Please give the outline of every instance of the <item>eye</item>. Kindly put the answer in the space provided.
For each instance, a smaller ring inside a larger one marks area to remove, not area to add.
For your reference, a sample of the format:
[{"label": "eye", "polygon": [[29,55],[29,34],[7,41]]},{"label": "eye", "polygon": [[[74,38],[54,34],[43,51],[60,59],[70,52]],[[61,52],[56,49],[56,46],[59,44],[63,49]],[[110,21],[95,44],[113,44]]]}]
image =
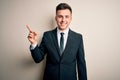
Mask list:
[{"label": "eye", "polygon": [[62,18],[64,16],[59,15],[58,18]]},{"label": "eye", "polygon": [[67,15],[64,17],[69,18],[69,16]]}]

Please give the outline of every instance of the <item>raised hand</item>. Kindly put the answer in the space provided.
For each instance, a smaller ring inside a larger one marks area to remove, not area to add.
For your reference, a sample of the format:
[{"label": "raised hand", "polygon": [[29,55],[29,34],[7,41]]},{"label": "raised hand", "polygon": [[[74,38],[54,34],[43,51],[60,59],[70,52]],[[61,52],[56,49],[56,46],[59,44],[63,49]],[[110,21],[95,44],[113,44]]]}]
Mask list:
[{"label": "raised hand", "polygon": [[29,26],[27,24],[26,26],[29,31],[28,40],[29,40],[31,44],[36,44],[37,42],[37,33],[31,30]]}]

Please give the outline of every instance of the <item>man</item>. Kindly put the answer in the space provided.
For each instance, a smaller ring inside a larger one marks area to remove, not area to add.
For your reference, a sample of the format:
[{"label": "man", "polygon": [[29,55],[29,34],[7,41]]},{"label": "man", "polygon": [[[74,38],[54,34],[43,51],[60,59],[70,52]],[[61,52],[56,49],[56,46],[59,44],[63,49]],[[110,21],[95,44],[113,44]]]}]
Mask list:
[{"label": "man", "polygon": [[69,25],[72,19],[72,10],[70,6],[68,4],[64,3],[60,3],[56,8],[56,17],[55,17],[58,27],[53,30],[45,32],[42,39],[40,46],[37,45],[37,36],[36,32],[34,32],[27,26],[30,32],[28,36],[28,40],[29,40],[31,44],[30,48],[31,54],[35,62],[38,63],[44,59],[45,54],[47,54],[46,61],[46,65],[43,80],[77,80],[76,69],[76,64],[77,62],[78,74],[79,80],[87,80],[86,64],[85,60],[84,51],[82,35],[74,32],[70,29],[69,30]]}]

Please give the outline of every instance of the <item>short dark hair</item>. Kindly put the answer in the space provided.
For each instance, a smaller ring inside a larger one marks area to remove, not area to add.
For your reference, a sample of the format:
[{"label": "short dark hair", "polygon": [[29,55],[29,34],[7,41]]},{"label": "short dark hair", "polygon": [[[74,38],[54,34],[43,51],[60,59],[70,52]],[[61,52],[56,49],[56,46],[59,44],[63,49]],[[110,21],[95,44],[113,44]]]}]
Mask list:
[{"label": "short dark hair", "polygon": [[72,14],[72,8],[66,3],[61,3],[57,5],[56,8],[56,14],[58,10],[62,10],[69,9]]}]

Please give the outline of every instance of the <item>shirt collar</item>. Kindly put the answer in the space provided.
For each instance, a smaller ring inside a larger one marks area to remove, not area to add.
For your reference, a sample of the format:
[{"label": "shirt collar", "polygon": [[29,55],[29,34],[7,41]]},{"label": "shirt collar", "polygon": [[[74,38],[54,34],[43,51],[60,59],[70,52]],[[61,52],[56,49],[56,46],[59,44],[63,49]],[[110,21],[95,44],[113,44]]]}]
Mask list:
[{"label": "shirt collar", "polygon": [[57,26],[57,33],[60,34],[61,33],[68,34],[69,30],[69,28],[65,29],[67,30],[61,31],[60,30]]}]

